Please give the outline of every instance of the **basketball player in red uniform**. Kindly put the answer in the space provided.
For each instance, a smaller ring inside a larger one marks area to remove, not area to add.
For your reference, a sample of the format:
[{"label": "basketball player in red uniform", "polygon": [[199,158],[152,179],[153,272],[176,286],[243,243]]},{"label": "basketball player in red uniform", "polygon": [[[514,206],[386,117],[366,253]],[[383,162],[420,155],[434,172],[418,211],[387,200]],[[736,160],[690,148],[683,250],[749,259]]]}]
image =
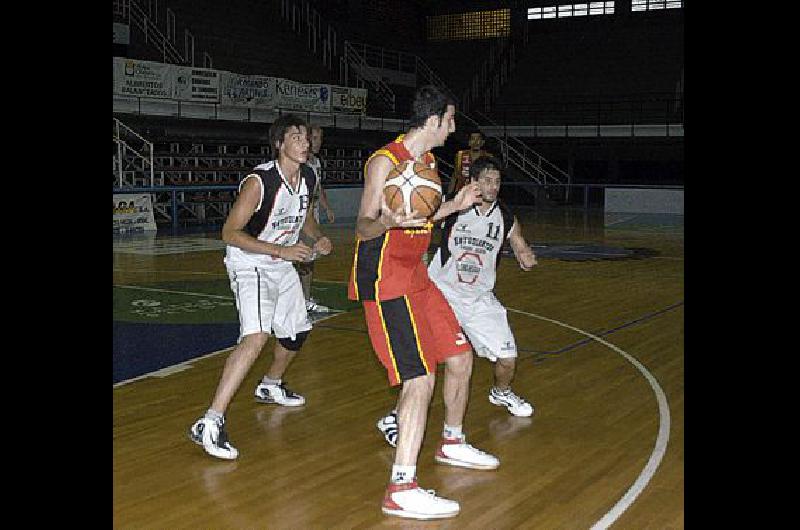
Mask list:
[{"label": "basketball player in red uniform", "polygon": [[416,480],[416,465],[426,425],[427,413],[434,388],[436,367],[440,362],[445,364],[444,388],[445,420],[443,435],[435,456],[438,463],[476,469],[497,469],[499,459],[466,443],[462,428],[472,367],[472,351],[449,304],[429,277],[422,257],[429,245],[433,223],[454,212],[463,210],[480,201],[477,184],[468,184],[450,201],[445,202],[430,219],[419,218],[414,210],[407,216],[401,206],[392,212],[386,205],[383,191],[387,175],[398,163],[414,160],[435,168],[435,160],[429,149],[442,145],[455,128],[453,102],[433,86],[420,87],[415,96],[408,132],[374,153],[365,163],[365,185],[356,225],[357,242],[348,290],[349,299],[362,301],[372,346],[379,360],[386,368],[390,385],[402,385],[397,405],[399,432],[394,463],[382,507],[383,513],[402,517],[425,519],[453,517],[461,510],[458,502],[440,497],[419,487]]},{"label": "basketball player in red uniform", "polygon": [[460,190],[469,180],[469,168],[478,158],[491,154],[487,151],[482,149],[485,142],[483,134],[479,131],[475,131],[470,134],[469,139],[469,149],[461,150],[456,153],[454,164],[454,171],[448,189],[448,196],[452,196]]}]

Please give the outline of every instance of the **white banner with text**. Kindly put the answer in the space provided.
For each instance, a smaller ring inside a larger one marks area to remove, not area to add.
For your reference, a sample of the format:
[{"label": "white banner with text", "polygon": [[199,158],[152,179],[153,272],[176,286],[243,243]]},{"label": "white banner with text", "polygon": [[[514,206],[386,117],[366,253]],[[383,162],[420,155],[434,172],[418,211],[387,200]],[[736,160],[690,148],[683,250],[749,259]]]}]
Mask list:
[{"label": "white banner with text", "polygon": [[152,203],[150,194],[113,194],[113,231],[141,232],[142,231],[157,230],[156,224],[154,218]]},{"label": "white banner with text", "polygon": [[219,70],[166,64],[157,62],[113,57],[113,93],[119,95],[146,98],[157,98],[209,103],[232,107],[246,107],[264,109],[279,109],[314,112],[366,113],[367,89],[343,87],[326,84],[306,84],[287,79],[256,75],[245,75]]}]

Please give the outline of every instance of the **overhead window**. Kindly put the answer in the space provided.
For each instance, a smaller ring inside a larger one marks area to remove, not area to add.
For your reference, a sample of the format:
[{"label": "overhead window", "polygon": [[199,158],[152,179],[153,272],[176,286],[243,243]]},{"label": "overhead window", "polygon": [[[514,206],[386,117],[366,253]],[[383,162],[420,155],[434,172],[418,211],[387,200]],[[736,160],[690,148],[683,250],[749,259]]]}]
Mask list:
[{"label": "overhead window", "polygon": [[635,12],[640,11],[647,11],[663,9],[683,8],[683,4],[682,0],[631,0],[631,11]]},{"label": "overhead window", "polygon": [[614,14],[614,1],[603,1],[578,4],[569,4],[553,6],[529,8],[527,18],[530,20],[560,18],[564,18],[576,16],[599,15]]},{"label": "overhead window", "polygon": [[510,35],[511,17],[511,9],[491,10],[432,16],[427,17],[427,40],[465,40],[501,37]]}]

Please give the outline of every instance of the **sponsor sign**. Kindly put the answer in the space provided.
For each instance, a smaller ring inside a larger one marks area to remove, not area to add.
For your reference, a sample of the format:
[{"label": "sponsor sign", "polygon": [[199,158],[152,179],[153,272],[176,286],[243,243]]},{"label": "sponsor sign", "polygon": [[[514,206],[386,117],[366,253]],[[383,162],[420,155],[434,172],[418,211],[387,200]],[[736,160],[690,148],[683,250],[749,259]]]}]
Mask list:
[{"label": "sponsor sign", "polygon": [[150,194],[113,194],[113,231],[138,232],[157,229],[154,219],[153,209]]}]

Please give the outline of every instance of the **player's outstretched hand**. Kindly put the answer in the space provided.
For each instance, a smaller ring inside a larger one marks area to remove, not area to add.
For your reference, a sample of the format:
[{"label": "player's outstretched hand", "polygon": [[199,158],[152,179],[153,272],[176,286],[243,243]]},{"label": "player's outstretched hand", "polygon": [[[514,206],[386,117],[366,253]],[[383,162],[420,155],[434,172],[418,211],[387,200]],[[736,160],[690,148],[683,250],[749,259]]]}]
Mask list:
[{"label": "player's outstretched hand", "polygon": [[402,205],[394,211],[390,210],[384,198],[382,198],[380,221],[386,228],[401,227],[415,227],[422,226],[428,221],[423,217],[418,217],[418,210],[412,210],[409,215],[405,215],[404,208]]},{"label": "player's outstretched hand", "polygon": [[458,211],[464,210],[481,201],[482,196],[479,189],[478,184],[473,182],[468,184],[461,188],[454,198],[453,201]]},{"label": "player's outstretched hand", "polygon": [[313,253],[317,254],[327,255],[331,253],[332,249],[332,243],[325,235],[316,241],[312,249]]},{"label": "player's outstretched hand", "polygon": [[312,255],[312,248],[301,242],[299,242],[294,245],[283,247],[280,252],[280,257],[285,260],[290,261],[308,261]]}]

